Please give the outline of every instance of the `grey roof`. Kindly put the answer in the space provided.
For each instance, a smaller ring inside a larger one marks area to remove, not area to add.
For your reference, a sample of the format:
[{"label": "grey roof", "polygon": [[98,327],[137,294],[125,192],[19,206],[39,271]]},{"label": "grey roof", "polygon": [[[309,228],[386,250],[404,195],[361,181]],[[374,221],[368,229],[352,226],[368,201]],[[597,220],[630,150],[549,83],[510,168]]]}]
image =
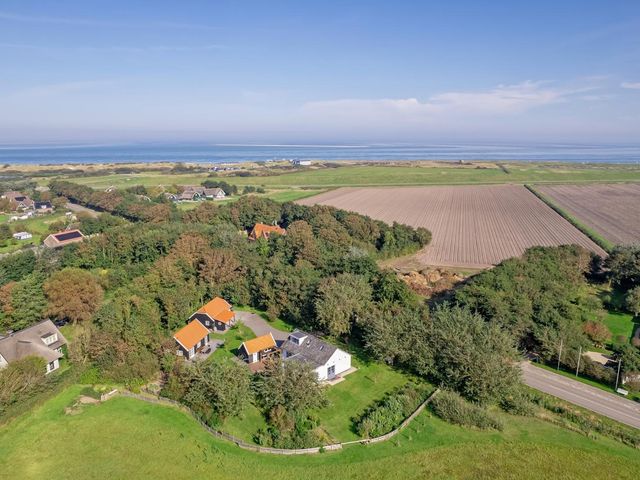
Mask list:
[{"label": "grey roof", "polygon": [[[288,355],[287,359],[291,358],[292,360],[297,359],[311,364],[316,368],[323,365],[327,362],[338,348],[310,334],[299,331],[295,331],[288,336],[290,337],[281,345],[282,350],[286,351]],[[297,339],[304,338],[301,345],[294,343],[291,339],[292,337]]]},{"label": "grey roof", "polygon": [[[0,355],[9,363],[30,356],[38,356],[49,362],[60,358],[64,355],[55,351],[55,350],[68,342],[51,320],[45,320],[37,324],[4,337],[0,337]],[[49,346],[44,343],[43,339],[53,333],[57,333],[59,340]]]},{"label": "grey roof", "polygon": [[216,187],[217,188],[208,188],[204,190],[204,194],[207,196],[216,196],[220,194],[225,194],[224,190],[220,188]]}]

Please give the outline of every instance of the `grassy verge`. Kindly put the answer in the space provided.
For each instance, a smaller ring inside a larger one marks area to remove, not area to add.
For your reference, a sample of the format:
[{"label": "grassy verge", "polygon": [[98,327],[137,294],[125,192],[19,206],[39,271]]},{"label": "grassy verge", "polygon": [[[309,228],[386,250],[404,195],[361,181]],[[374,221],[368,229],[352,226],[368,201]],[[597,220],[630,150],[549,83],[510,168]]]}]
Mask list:
[{"label": "grassy verge", "polygon": [[537,197],[560,215],[566,220],[583,233],[604,250],[609,253],[614,247],[613,243],[606,239],[563,209],[549,198],[530,185],[525,185],[526,188]]},{"label": "grassy verge", "polygon": [[85,406],[78,415],[66,415],[63,409],[75,399],[81,390],[79,386],[69,388],[33,412],[0,429],[0,462],[5,478],[39,479],[168,478],[215,478],[220,480],[260,476],[282,479],[311,480],[343,478],[372,480],[394,478],[413,480],[428,478],[535,479],[547,478],[618,479],[635,479],[640,468],[638,451],[603,437],[591,438],[536,419],[504,416],[505,428],[503,432],[485,432],[450,425],[424,412],[392,441],[368,446],[353,446],[338,452],[307,456],[274,456],[249,452],[211,436],[190,417],[179,410],[122,397],[117,397],[102,404]]}]

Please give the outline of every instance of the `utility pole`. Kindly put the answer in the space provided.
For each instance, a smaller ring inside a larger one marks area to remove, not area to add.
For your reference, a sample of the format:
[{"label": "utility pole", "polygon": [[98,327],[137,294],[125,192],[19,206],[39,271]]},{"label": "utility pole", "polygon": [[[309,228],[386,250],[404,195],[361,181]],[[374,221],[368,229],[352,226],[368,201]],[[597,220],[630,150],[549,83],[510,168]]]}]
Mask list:
[{"label": "utility pole", "polygon": [[557,370],[559,370],[560,366],[561,355],[563,346],[563,340],[561,339],[559,350],[557,366]]},{"label": "utility pole", "polygon": [[581,347],[580,345],[578,358],[577,363],[576,372],[576,376],[578,376],[579,369],[581,358]]},{"label": "utility pole", "polygon": [[620,358],[618,363],[618,367],[617,371],[615,387],[615,388],[613,389],[617,391],[618,387],[620,370],[621,364],[621,358]]}]

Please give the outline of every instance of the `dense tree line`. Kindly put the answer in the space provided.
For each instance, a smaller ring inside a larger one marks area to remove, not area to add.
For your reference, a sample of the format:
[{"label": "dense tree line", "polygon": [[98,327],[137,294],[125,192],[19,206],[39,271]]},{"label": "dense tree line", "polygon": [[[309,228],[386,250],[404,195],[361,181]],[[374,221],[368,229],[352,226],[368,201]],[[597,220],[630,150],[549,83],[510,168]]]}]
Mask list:
[{"label": "dense tree line", "polygon": [[155,223],[164,222],[176,217],[177,213],[174,206],[168,202],[163,202],[161,196],[152,201],[143,199],[133,193],[116,191],[107,192],[95,190],[89,187],[62,180],[53,180],[49,186],[51,191],[56,195],[66,198],[75,203],[100,211],[109,212],[133,221],[142,221]]}]

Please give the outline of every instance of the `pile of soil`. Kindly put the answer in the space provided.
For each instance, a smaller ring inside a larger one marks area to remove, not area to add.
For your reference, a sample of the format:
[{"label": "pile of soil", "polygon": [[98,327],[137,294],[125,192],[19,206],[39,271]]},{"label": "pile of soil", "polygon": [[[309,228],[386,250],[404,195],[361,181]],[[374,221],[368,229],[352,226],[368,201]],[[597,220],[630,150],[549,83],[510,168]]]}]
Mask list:
[{"label": "pile of soil", "polygon": [[398,273],[398,277],[409,286],[411,290],[420,295],[428,298],[453,288],[465,278],[454,272],[439,268],[428,268],[418,271],[412,271],[405,273]]}]

